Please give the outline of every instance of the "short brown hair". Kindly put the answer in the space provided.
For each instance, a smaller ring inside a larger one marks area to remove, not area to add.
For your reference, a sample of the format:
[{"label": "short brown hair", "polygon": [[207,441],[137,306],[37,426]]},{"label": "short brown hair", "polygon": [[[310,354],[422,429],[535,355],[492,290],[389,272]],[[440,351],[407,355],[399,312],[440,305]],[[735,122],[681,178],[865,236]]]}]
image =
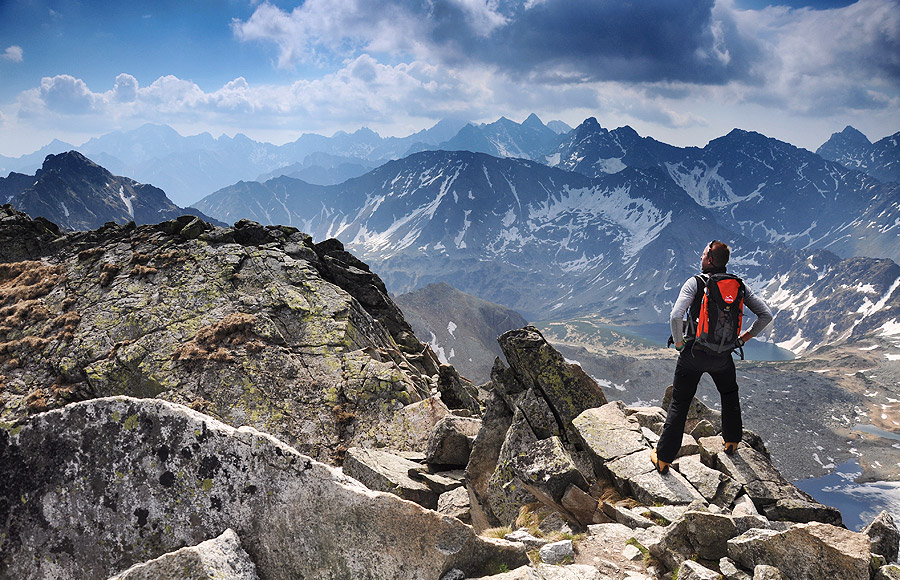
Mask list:
[{"label": "short brown hair", "polygon": [[708,257],[715,267],[723,267],[728,263],[730,256],[730,249],[728,245],[723,242],[716,240],[709,243]]}]

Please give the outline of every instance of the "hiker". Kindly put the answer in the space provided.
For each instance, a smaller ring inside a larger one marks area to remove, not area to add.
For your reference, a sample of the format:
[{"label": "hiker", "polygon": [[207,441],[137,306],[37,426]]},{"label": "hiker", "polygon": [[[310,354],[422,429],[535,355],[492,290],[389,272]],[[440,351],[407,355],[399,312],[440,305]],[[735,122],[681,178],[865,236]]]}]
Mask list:
[{"label": "hiker", "polygon": [[[721,397],[722,431],[725,453],[733,454],[741,440],[743,430],[735,365],[731,353],[762,331],[774,319],[768,306],[736,277],[726,273],[726,265],[730,256],[730,248],[724,243],[715,239],[706,247],[701,256],[701,275],[689,278],[682,287],[671,313],[671,332],[670,343],[680,352],[674,373],[672,398],[660,439],[651,453],[651,461],[659,473],[666,473],[680,450],[688,411],[703,373],[709,373]],[[740,325],[743,303],[758,317],[746,332],[740,333]],[[726,312],[716,317],[716,304],[725,304],[730,297],[736,308],[723,308]],[[719,327],[719,332],[731,336],[706,336],[707,324]],[[721,297],[718,302],[713,298],[704,299],[707,288],[711,297],[717,292]],[[689,310],[690,316],[684,329],[684,316]],[[733,321],[723,320],[723,316],[734,316]]]}]

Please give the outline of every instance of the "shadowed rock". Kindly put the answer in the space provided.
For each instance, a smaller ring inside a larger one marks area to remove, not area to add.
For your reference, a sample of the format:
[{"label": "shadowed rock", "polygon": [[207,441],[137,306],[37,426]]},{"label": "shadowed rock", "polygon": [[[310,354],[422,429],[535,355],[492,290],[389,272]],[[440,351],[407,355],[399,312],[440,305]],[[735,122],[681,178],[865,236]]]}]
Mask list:
[{"label": "shadowed rock", "polygon": [[764,455],[755,449],[741,444],[733,455],[726,455],[722,449],[721,437],[702,438],[700,442],[709,463],[715,462],[715,467],[739,483],[757,507],[771,519],[800,522],[819,521],[841,526],[841,514],[837,509],[818,503],[810,496],[785,479]]},{"label": "shadowed rock", "polygon": [[[579,365],[568,363],[560,353],[549,344],[535,327],[528,326],[521,329],[510,331],[500,336],[498,340],[512,371],[510,378],[518,383],[520,390],[535,389],[549,406],[561,430],[566,433],[572,421],[582,412],[587,409],[604,405],[607,401],[602,389],[587,375]],[[508,384],[506,392],[513,391]]]},{"label": "shadowed rock", "polygon": [[871,552],[884,556],[888,562],[896,562],[898,557],[898,548],[900,548],[900,532],[896,526],[892,516],[886,511],[882,511],[862,532],[870,537],[871,548]]},{"label": "shadowed rock", "polygon": [[424,483],[413,479],[408,475],[411,470],[423,469],[422,465],[385,450],[358,448],[353,447],[347,451],[343,467],[344,474],[358,480],[371,490],[389,492],[430,509],[436,509],[439,495]]},{"label": "shadowed rock", "polygon": [[467,466],[471,452],[473,442],[481,427],[481,420],[477,419],[448,415],[436,424],[427,441],[426,461],[431,464],[453,466]]}]

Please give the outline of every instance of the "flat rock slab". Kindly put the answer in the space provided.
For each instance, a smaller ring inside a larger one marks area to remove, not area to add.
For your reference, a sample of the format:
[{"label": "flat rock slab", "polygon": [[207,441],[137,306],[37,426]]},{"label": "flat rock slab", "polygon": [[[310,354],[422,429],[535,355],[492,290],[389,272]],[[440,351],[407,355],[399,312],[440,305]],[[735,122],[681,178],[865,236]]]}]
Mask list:
[{"label": "flat rock slab", "polygon": [[409,476],[410,470],[423,469],[422,465],[386,450],[357,448],[347,450],[343,467],[344,474],[358,480],[370,489],[392,493],[431,509],[436,509],[439,495],[423,482],[415,480]]},{"label": "flat rock slab", "polygon": [[196,545],[230,528],[236,532],[261,577],[269,580],[355,578],[435,579],[455,567],[474,577],[490,561],[502,561],[511,568],[529,563],[521,544],[481,538],[466,524],[387,493],[368,490],[357,481],[303,455],[273,437],[250,428],[235,429],[186,407],[158,400],[111,397],[78,403],[37,415],[11,432],[0,430],[0,505],[6,506],[0,528],[7,532],[0,550],[3,578],[104,578],[183,547]]},{"label": "flat rock slab", "polygon": [[595,469],[603,474],[607,463],[648,448],[648,443],[643,436],[640,425],[637,420],[626,417],[624,404],[618,401],[584,411],[573,420],[573,427],[583,446],[591,456]]},{"label": "flat rock slab", "polygon": [[688,455],[677,459],[672,466],[687,479],[708,502],[724,507],[730,507],[743,488],[733,479],[720,471],[710,468],[703,464],[699,455]]},{"label": "flat rock slab", "polygon": [[646,505],[664,504],[677,505],[686,505],[698,500],[704,504],[708,503],[704,498],[680,473],[670,468],[666,474],[659,474],[650,461],[650,448],[645,449],[606,464],[605,467],[610,474],[617,489]]}]

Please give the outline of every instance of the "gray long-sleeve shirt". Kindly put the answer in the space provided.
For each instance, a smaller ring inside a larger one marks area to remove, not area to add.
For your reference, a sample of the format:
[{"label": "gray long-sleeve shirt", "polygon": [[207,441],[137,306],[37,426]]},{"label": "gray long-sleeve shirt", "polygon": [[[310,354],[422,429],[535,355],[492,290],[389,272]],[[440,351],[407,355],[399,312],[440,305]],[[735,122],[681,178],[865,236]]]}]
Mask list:
[{"label": "gray long-sleeve shirt", "polygon": [[[698,288],[697,279],[692,276],[683,285],[671,312],[670,321],[672,336],[677,343],[684,333],[684,315],[689,309],[695,298]],[[773,320],[772,312],[766,303],[760,298],[745,284],[745,290],[744,305],[750,309],[757,317],[746,332],[755,337]]]}]

